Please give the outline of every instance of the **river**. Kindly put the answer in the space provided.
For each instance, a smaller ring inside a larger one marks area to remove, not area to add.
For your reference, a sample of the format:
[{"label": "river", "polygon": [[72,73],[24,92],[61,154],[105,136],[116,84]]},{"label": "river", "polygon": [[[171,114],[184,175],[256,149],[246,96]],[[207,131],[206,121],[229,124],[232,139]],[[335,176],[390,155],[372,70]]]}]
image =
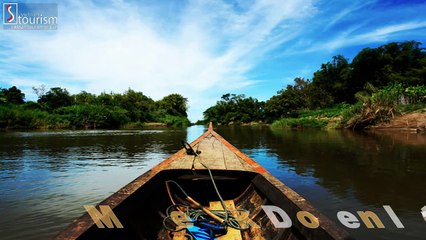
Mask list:
[{"label": "river", "polygon": [[[273,131],[267,127],[218,127],[216,131],[242,151],[257,161],[283,182],[307,199],[321,211],[342,226],[336,218],[337,211],[348,211],[356,214],[357,211],[374,211],[385,225],[384,229],[367,229],[364,224],[358,229],[346,229],[357,239],[424,239],[426,235],[426,223],[419,210],[426,204],[426,136],[421,134],[393,132],[370,133],[332,130],[328,131],[316,130],[285,130]],[[187,129],[127,130],[48,131],[12,132],[0,132],[0,239],[6,240],[37,239],[48,239],[69,224],[74,219],[84,213],[83,205],[92,205],[96,204],[179,149],[181,140],[193,141],[207,129],[202,126],[192,126]],[[382,205],[390,205],[406,228],[397,228],[383,209]]]}]

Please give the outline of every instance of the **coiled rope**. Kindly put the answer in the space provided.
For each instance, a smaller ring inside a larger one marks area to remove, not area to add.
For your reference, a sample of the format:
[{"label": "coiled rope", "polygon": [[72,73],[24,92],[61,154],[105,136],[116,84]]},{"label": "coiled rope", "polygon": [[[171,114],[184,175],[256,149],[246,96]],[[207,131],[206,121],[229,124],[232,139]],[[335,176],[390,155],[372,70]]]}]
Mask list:
[{"label": "coiled rope", "polygon": [[[249,229],[249,223],[244,222],[245,227],[242,227],[239,221],[233,216],[228,213],[231,212],[246,212],[248,217],[248,211],[244,209],[228,211],[226,207],[225,202],[222,197],[218,189],[216,184],[212,173],[209,167],[201,161],[201,157],[199,156],[198,151],[193,151],[192,147],[187,143],[186,143],[191,151],[194,155],[194,160],[198,157],[200,164],[207,169],[213,186],[222,206],[223,210],[210,210],[202,206],[188,195],[184,189],[176,182],[172,180],[166,181],[166,188],[170,199],[173,204],[167,208],[166,212],[166,216],[163,220],[163,225],[165,229],[171,232],[176,232],[181,231],[187,229],[185,228],[177,229],[177,230],[167,226],[167,221],[171,219],[171,210],[175,209],[181,212],[185,212],[187,216],[191,219],[195,221],[204,221],[212,219],[218,222],[225,227],[226,232],[228,227],[243,231]],[[181,192],[185,197],[186,200],[196,206],[192,207],[188,205],[180,204],[176,204],[173,198],[171,193],[170,184],[175,185]],[[185,234],[191,239],[194,238],[189,234]]]}]

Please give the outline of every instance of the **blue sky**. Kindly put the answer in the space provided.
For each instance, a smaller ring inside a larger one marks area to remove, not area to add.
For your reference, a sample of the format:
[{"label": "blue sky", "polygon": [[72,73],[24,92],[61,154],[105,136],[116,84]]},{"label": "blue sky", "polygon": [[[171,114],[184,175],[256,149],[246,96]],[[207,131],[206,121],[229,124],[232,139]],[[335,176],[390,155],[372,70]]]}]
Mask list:
[{"label": "blue sky", "polygon": [[334,55],[341,54],[350,60],[363,48],[376,46],[395,41],[415,40],[426,44],[426,1],[383,1],[353,0],[349,1],[311,0],[251,0],[221,1],[217,0],[181,1],[172,0],[120,1],[58,1],[59,15],[58,31],[14,31],[0,29],[0,87],[16,86],[25,92],[27,100],[37,100],[30,87],[44,85],[48,88],[58,86],[67,88],[73,94],[83,90],[98,94],[104,91],[121,93],[130,87],[157,100],[171,93],[180,93],[189,99],[189,119],[195,121],[202,118],[202,112],[217,101],[225,93],[238,93],[266,100],[288,84],[296,77],[312,78],[313,72],[319,69],[321,64],[330,60]]}]

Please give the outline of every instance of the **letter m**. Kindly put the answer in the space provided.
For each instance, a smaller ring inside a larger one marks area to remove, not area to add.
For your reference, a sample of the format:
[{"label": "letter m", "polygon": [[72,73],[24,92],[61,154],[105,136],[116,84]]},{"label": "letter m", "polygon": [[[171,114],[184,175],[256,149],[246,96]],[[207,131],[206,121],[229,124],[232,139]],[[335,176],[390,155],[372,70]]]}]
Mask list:
[{"label": "letter m", "polygon": [[123,228],[123,226],[113,212],[111,208],[107,205],[99,205],[100,212],[92,205],[85,205],[84,207],[90,216],[97,226],[99,228],[105,228],[105,226],[108,228],[114,228],[113,222],[117,228]]}]

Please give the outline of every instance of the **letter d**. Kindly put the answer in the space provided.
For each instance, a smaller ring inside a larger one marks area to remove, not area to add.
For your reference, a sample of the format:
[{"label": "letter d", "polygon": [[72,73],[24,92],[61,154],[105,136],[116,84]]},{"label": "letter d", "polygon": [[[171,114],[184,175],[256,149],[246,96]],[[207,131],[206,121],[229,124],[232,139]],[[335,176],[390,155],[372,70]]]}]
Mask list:
[{"label": "letter d", "polygon": [[[261,205],[262,208],[273,224],[275,228],[289,228],[292,226],[292,222],[288,215],[285,211],[280,208],[276,206],[270,205]],[[280,221],[277,217],[276,214],[280,214],[279,215],[283,220],[284,221]]]}]

